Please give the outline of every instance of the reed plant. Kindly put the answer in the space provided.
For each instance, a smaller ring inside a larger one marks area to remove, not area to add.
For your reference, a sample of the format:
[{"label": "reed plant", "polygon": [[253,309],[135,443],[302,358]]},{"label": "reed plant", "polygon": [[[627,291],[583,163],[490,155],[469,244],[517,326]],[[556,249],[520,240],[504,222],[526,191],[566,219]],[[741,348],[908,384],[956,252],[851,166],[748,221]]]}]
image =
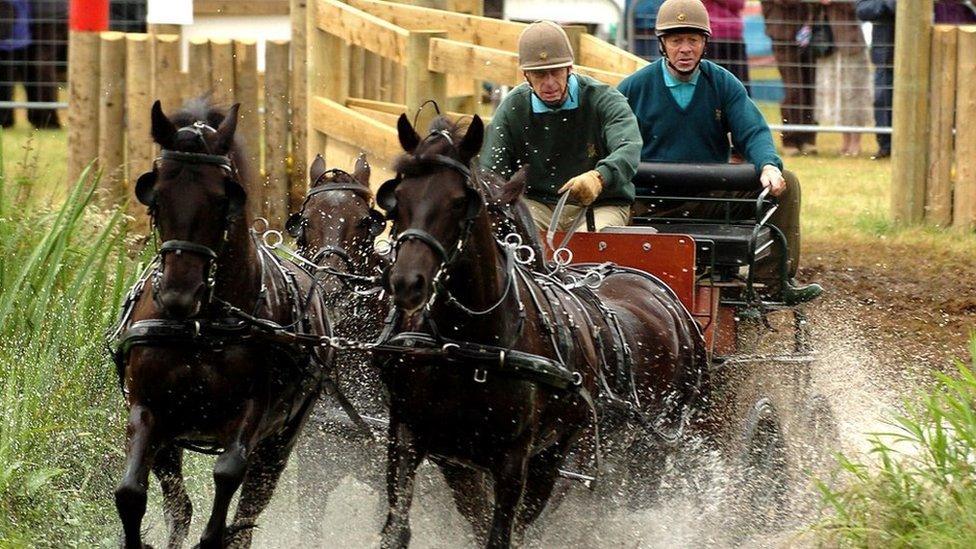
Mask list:
[{"label": "reed plant", "polygon": [[17,176],[8,177],[0,149],[0,546],[89,546],[111,544],[117,529],[110,495],[123,458],[123,405],[114,368],[104,348],[103,333],[115,318],[126,291],[134,280],[138,261],[127,255],[124,208],[105,211],[92,204],[99,177],[89,169],[69,190],[58,206],[43,208],[44,197],[32,196],[31,181]]},{"label": "reed plant", "polygon": [[[976,372],[976,359],[968,366],[958,361],[954,375],[935,374],[937,385],[919,398],[906,402],[903,413],[895,415],[885,423],[891,430],[871,436],[871,452],[862,458],[839,457],[839,478],[818,484],[829,516],[819,525],[818,530],[829,544],[858,547],[967,548],[976,546]],[[971,337],[970,356],[976,357],[976,334]]]}]

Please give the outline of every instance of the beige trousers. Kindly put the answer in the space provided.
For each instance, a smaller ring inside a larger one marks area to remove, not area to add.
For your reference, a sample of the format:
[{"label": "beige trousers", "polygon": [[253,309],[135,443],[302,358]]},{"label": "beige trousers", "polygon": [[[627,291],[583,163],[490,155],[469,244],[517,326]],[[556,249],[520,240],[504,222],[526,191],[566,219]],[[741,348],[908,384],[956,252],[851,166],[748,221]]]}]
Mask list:
[{"label": "beige trousers", "polygon": [[[630,218],[630,206],[608,206],[594,207],[594,215],[595,227],[597,231],[609,226],[625,226],[629,224]],[[539,230],[544,231],[548,229],[553,214],[554,206],[525,198],[524,202],[528,205],[531,215]],[[563,210],[563,214],[557,225],[557,230],[565,232],[581,210],[581,207],[567,204]],[[578,230],[586,231],[585,221]]]}]

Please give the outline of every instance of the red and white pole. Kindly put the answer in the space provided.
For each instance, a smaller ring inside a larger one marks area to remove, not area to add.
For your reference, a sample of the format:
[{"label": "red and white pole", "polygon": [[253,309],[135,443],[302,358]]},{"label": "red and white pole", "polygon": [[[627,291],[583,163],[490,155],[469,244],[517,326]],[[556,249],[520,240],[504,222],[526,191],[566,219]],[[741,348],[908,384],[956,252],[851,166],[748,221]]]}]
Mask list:
[{"label": "red and white pole", "polygon": [[87,165],[98,156],[99,56],[100,32],[108,29],[109,0],[70,0],[69,24],[68,77],[68,159],[67,174],[69,184],[74,184]]}]

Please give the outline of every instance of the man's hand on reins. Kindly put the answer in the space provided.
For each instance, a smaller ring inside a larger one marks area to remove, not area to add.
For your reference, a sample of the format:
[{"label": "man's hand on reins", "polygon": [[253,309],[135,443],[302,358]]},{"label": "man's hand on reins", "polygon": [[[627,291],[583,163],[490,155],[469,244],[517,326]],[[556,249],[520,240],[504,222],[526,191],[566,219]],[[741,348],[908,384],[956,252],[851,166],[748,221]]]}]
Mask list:
[{"label": "man's hand on reins", "polygon": [[559,195],[568,190],[571,197],[583,206],[589,206],[599,195],[602,192],[604,183],[602,177],[597,170],[592,170],[572,178],[558,190]]},{"label": "man's hand on reins", "polygon": [[760,178],[763,188],[770,188],[770,193],[774,196],[779,196],[786,188],[786,183],[782,173],[779,168],[770,164],[768,164],[763,167]]}]

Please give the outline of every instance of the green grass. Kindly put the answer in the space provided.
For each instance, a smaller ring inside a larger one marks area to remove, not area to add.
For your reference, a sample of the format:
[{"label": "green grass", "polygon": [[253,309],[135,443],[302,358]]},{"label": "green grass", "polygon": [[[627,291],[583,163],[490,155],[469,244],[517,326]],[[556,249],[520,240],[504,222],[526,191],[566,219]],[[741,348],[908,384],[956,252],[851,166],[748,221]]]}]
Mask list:
[{"label": "green grass", "polygon": [[[936,374],[938,385],[928,393],[905,403],[906,412],[886,421],[891,431],[873,435],[869,460],[839,456],[841,479],[819,484],[824,503],[832,514],[816,528],[824,540],[832,545],[863,547],[929,548],[972,547],[976,540],[976,372],[976,358],[969,367],[958,362],[955,377]],[[971,343],[971,356],[976,357],[976,333]],[[835,490],[828,486],[842,486]]]},{"label": "green grass", "polygon": [[[87,546],[108,543],[116,530],[109,514],[113,472],[120,469],[122,454],[122,402],[113,368],[103,348],[102,335],[117,313],[123,293],[131,283],[135,265],[127,256],[121,210],[105,212],[91,206],[97,178],[85,177],[77,183],[60,188],[35,186],[28,165],[11,169],[9,158],[0,154],[0,546]],[[62,195],[54,208],[41,206],[53,198]]]}]

